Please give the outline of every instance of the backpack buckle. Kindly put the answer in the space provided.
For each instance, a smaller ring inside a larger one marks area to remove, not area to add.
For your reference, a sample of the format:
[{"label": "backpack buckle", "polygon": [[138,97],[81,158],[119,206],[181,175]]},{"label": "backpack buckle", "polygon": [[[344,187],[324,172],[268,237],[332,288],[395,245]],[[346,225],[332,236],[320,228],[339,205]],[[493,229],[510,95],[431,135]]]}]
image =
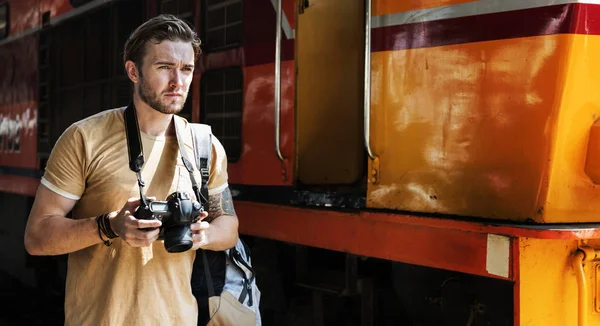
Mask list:
[{"label": "backpack buckle", "polygon": [[202,177],[209,177],[209,169],[207,168],[201,168],[200,171]]}]

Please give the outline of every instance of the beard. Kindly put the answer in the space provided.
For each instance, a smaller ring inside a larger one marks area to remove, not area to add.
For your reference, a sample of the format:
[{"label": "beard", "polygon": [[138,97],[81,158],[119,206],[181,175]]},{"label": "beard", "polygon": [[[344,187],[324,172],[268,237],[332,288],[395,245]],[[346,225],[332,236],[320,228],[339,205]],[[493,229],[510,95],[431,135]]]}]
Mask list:
[{"label": "beard", "polygon": [[154,91],[150,86],[145,83],[144,79],[140,75],[138,93],[142,101],[155,110],[164,114],[178,114],[182,110],[187,98],[187,92],[184,92],[180,98],[166,99],[161,99],[161,94]]}]

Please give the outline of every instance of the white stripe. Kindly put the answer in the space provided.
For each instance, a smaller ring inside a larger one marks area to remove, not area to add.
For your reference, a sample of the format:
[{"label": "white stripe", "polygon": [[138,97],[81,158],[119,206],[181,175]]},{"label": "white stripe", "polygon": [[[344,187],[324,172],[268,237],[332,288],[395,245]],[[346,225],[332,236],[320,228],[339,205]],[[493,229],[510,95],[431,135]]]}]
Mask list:
[{"label": "white stripe", "polygon": [[81,197],[73,195],[69,193],[64,191],[50,183],[48,180],[43,177],[42,176],[41,183],[45,186],[50,190],[66,198],[74,200],[79,200]]},{"label": "white stripe", "polygon": [[[287,18],[283,9],[282,10],[282,28],[287,39],[294,39],[295,35],[295,30],[292,29]],[[271,2],[275,10],[275,14],[277,12],[277,8],[276,1],[278,0],[271,0]],[[279,1],[283,1],[285,0],[281,0]]]},{"label": "white stripe", "polygon": [[596,4],[600,4],[600,0],[480,0],[482,1],[471,2],[434,8],[424,9],[372,17],[372,28],[392,26],[413,23],[433,21],[443,19],[455,18],[486,14],[550,6],[577,3]]},{"label": "white stripe", "polygon": [[209,195],[211,195],[218,194],[222,192],[226,189],[228,188],[228,183],[226,183],[218,187],[209,189],[208,191]]}]

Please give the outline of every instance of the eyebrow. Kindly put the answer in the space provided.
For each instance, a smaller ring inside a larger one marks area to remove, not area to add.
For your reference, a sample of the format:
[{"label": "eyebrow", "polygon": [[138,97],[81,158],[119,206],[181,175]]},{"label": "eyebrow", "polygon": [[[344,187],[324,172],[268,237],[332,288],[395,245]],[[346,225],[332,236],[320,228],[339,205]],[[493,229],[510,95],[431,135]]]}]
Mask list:
[{"label": "eyebrow", "polygon": [[[177,65],[173,62],[165,61],[160,61],[156,62],[152,65],[163,65],[173,66]],[[193,68],[195,67],[194,64],[184,64],[184,67],[188,67]]]}]

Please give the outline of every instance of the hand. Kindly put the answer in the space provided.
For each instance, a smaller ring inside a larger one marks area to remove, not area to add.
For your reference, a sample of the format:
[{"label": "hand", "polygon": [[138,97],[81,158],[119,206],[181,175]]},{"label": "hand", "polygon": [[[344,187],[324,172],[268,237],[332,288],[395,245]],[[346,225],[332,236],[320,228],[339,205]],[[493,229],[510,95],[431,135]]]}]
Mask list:
[{"label": "hand", "polygon": [[[110,218],[110,223],[111,227],[115,233],[132,247],[144,247],[148,246],[158,238],[160,230],[158,229],[162,223],[158,220],[149,220],[137,219],[132,215],[139,206],[140,202],[140,198],[130,198],[116,216]],[[143,229],[154,228],[154,230],[143,230]]]},{"label": "hand", "polygon": [[193,246],[191,249],[194,250],[205,247],[208,243],[207,231],[211,225],[207,221],[201,221],[209,215],[205,210],[200,216],[199,220],[197,222],[190,224],[190,228],[192,232]]}]

